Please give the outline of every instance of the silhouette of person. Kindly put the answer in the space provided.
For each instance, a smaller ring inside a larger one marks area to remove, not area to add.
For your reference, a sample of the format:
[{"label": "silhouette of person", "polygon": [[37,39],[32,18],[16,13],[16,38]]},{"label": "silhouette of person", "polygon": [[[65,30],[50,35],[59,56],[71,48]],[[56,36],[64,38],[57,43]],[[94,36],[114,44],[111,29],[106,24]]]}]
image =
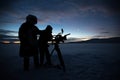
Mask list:
[{"label": "silhouette of person", "polygon": [[38,56],[38,52],[37,39],[37,34],[39,33],[39,29],[34,25],[37,24],[37,17],[33,15],[28,15],[26,18],[26,22],[25,22],[21,25],[19,29],[19,33],[20,47],[20,53],[19,53],[21,58],[22,57],[23,57],[24,65],[24,70],[29,70],[29,61],[30,57],[33,57],[34,59],[34,66],[37,68],[39,64]]},{"label": "silhouette of person", "polygon": [[48,49],[49,45],[48,46],[48,41],[51,41],[52,37],[52,27],[49,25],[48,24],[45,30],[41,30],[40,32],[40,36],[38,41],[39,43],[40,59],[40,65],[43,66],[44,62],[44,57],[46,57],[46,63],[47,65],[51,65],[51,61],[50,54]]}]

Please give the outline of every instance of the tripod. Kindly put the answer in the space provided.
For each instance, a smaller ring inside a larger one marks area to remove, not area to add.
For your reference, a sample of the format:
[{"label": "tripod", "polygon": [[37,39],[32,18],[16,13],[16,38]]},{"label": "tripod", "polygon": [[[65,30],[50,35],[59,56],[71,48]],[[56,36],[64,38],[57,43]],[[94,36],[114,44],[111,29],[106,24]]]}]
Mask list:
[{"label": "tripod", "polygon": [[65,66],[63,58],[60,50],[59,45],[58,43],[54,43],[54,48],[51,52],[51,56],[55,50],[56,50],[60,64],[61,65],[64,72],[65,72]]},{"label": "tripod", "polygon": [[61,29],[61,33],[59,33],[56,35],[55,36],[53,40],[52,39],[52,44],[54,41],[54,48],[51,52],[51,56],[55,50],[56,50],[60,64],[62,66],[64,73],[65,71],[65,66],[63,58],[59,47],[59,43],[62,42],[64,43],[64,40],[67,40],[67,36],[71,34],[70,33],[63,36],[62,35],[64,31],[65,30]]}]

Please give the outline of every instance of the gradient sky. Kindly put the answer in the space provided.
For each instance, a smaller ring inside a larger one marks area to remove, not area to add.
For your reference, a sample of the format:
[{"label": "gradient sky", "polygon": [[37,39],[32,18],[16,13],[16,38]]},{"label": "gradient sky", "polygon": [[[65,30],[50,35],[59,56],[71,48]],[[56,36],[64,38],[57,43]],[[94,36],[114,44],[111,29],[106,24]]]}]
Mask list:
[{"label": "gradient sky", "polygon": [[72,40],[78,40],[94,38],[101,38],[116,37],[120,37],[120,13],[120,4],[118,0],[1,0],[0,3],[0,38],[9,37],[11,37],[16,38],[16,37],[18,34],[18,30],[20,26],[24,21],[25,23],[25,18],[28,14],[32,14],[38,17],[38,22],[37,27],[40,29],[44,29],[48,24],[52,26],[53,26],[53,34],[56,34],[60,32],[61,28],[65,29],[64,30],[64,34],[69,33],[71,33],[72,34],[68,37]]}]

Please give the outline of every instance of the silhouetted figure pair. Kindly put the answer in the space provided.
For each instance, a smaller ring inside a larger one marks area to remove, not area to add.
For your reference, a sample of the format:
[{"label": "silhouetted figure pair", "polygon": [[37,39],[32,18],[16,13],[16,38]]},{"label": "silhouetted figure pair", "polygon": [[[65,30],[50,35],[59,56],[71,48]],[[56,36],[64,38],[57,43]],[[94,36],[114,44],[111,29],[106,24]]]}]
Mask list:
[{"label": "silhouetted figure pair", "polygon": [[26,22],[21,25],[19,29],[19,33],[20,47],[20,57],[23,57],[24,61],[24,70],[29,70],[29,62],[30,64],[29,60],[31,56],[32,57],[34,58],[34,64],[36,68],[39,66],[38,53],[38,48],[37,44],[38,46],[37,41],[37,34],[39,34],[39,29],[34,25],[37,23],[37,19],[36,16],[32,15],[28,15],[26,18]]},{"label": "silhouetted figure pair", "polygon": [[[26,18],[26,22],[21,25],[19,29],[19,33],[20,47],[20,57],[23,57],[24,64],[24,68],[25,72],[27,70],[28,72],[30,63],[30,57],[33,57],[34,59],[34,65],[37,69],[40,65],[39,64],[39,58],[40,58],[40,64],[43,65],[44,63],[44,58],[46,55],[46,61],[48,62],[45,62],[49,65],[51,65],[51,61],[50,54],[48,48],[48,41],[52,39],[52,27],[49,25],[47,26],[45,30],[40,30],[34,25],[37,24],[37,17],[33,15],[28,15]],[[39,40],[37,40],[37,35],[40,35]],[[39,56],[38,58],[39,54],[40,52],[40,57]],[[39,48],[39,53],[38,51]]]}]

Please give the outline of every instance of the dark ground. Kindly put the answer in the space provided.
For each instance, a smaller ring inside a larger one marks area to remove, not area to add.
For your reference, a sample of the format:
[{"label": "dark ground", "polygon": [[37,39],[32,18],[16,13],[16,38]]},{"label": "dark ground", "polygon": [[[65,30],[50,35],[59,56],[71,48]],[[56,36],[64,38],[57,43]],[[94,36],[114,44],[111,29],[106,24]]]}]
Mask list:
[{"label": "dark ground", "polygon": [[[63,56],[66,65],[66,69],[67,71],[65,73],[61,70],[54,68],[46,68],[34,69],[32,59],[31,57],[31,67],[29,72],[24,72],[23,69],[22,64],[22,60],[19,56],[18,53],[19,49],[19,45],[17,44],[10,44],[6,45],[4,44],[0,44],[0,80],[120,80],[120,44],[61,44],[60,46]],[[52,61],[55,63],[53,64],[59,63],[58,60],[56,53],[55,52],[53,56],[52,57]],[[51,51],[51,48],[50,49]]]}]

